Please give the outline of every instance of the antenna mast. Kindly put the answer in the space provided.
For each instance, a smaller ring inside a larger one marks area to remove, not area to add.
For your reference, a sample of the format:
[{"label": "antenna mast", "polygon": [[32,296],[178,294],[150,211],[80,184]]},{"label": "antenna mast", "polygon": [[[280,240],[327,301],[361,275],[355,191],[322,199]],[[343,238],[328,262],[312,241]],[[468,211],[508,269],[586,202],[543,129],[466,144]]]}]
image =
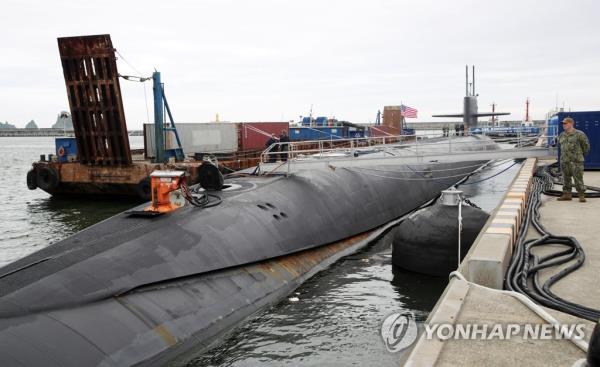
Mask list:
[{"label": "antenna mast", "polygon": [[475,96],[476,96],[475,91],[475,67],[473,64],[472,69],[472,95]]},{"label": "antenna mast", "polygon": [[465,73],[466,79],[465,87],[466,89],[466,96],[469,96],[469,80],[468,69],[468,65],[466,65],[465,67],[466,75]]}]

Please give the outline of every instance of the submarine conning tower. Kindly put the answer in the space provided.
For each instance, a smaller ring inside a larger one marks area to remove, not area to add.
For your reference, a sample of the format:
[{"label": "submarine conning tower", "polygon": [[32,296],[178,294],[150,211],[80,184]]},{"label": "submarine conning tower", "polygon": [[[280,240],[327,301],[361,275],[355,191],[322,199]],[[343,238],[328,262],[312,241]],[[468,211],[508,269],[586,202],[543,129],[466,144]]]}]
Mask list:
[{"label": "submarine conning tower", "polygon": [[478,123],[478,111],[477,96],[478,96],[475,92],[475,65],[472,66],[472,80],[469,84],[469,69],[467,64],[465,67],[465,83],[466,93],[463,102],[463,121],[466,126],[470,128],[477,127]]},{"label": "submarine conning tower", "polygon": [[463,102],[465,113],[463,117],[463,122],[466,126],[471,127],[477,127],[479,123],[477,116],[477,96],[465,96]]},{"label": "submarine conning tower", "polygon": [[469,78],[469,66],[465,65],[465,96],[463,100],[463,113],[443,114],[436,114],[431,117],[438,117],[463,118],[463,124],[469,129],[474,128],[478,126],[478,117],[488,117],[495,116],[508,115],[511,113],[503,112],[489,112],[479,113],[477,100],[478,96],[475,91],[475,66],[472,66],[472,77],[470,82]]},{"label": "submarine conning tower", "polygon": [[478,125],[478,120],[477,111],[478,113],[477,96],[470,96],[468,95],[464,97],[464,109],[465,113],[463,119],[464,124],[470,128],[477,127]]}]

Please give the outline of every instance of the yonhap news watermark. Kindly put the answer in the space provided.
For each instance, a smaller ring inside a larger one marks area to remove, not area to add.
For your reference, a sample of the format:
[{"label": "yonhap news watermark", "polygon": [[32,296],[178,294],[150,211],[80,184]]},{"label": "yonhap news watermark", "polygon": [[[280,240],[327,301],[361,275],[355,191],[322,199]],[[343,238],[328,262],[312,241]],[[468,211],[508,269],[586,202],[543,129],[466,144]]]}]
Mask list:
[{"label": "yonhap news watermark", "polygon": [[[424,339],[429,340],[437,339],[442,341],[453,340],[509,340],[513,338],[527,340],[577,339],[581,340],[585,339],[585,324],[568,324],[554,325],[546,323],[527,323],[523,324],[511,323],[483,324],[477,323],[433,323],[424,325],[422,333]],[[414,314],[409,311],[391,313],[383,321],[381,325],[381,335],[387,351],[394,353],[401,351],[412,345],[417,339],[419,333]]]},{"label": "yonhap news watermark", "polygon": [[568,324],[556,326],[548,324],[462,324],[429,324],[425,325],[425,339],[432,339],[436,338],[440,340],[458,339],[481,340],[508,340],[515,337],[525,340],[569,339],[573,338],[582,340],[585,336],[585,324]]}]

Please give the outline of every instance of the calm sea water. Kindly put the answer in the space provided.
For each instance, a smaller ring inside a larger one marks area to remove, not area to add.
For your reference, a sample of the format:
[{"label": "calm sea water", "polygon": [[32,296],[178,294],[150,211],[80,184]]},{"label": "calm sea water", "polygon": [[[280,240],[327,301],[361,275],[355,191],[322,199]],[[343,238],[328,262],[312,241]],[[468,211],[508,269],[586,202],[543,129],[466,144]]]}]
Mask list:
[{"label": "calm sea water", "polygon": [[[405,310],[412,311],[420,324],[425,320],[447,283],[447,279],[410,273],[394,268],[391,263],[391,233],[352,256],[346,257],[307,281],[285,300],[253,316],[225,336],[211,350],[191,356],[184,364],[189,367],[195,366],[318,365],[396,366],[402,355],[387,352],[379,335],[381,322],[389,313]],[[134,206],[135,202],[96,200],[55,199],[41,190],[29,191],[26,186],[25,176],[31,165],[40,155],[54,152],[54,138],[0,138],[0,206],[0,266],[60,240],[84,228]],[[471,182],[486,178],[507,169],[505,173],[480,183],[460,187],[470,199],[487,211],[494,209],[520,166],[511,166],[512,162],[500,162],[470,178]],[[132,148],[142,147],[143,142],[141,137],[130,137]]]},{"label": "calm sea water", "polygon": [[[39,160],[41,154],[55,153],[54,137],[0,137],[0,197],[0,266],[13,261],[41,248],[45,247],[93,224],[134,206],[135,202],[92,200],[81,200],[55,199],[40,189],[28,190],[26,183],[26,173],[31,167],[32,162]],[[143,148],[142,137],[130,137],[131,148]]]}]

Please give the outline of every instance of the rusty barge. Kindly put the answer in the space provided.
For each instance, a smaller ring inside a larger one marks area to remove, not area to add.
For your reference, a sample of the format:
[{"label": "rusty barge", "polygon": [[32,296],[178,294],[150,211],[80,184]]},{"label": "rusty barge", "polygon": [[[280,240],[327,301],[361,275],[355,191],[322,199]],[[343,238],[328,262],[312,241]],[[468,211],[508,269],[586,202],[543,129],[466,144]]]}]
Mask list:
[{"label": "rusty barge", "polygon": [[[187,172],[190,183],[197,183],[197,172],[202,162],[184,161],[180,155],[178,161],[165,159],[152,162],[144,160],[135,160],[130,148],[123,104],[114,48],[109,35],[58,38],[58,45],[73,124],[75,138],[56,138],[56,153],[42,156],[40,161],[33,163],[32,168],[27,175],[27,185],[29,189],[39,188],[53,195],[89,195],[134,196],[146,200],[150,198],[150,190],[148,176],[155,169],[172,167],[175,163],[178,169],[183,169]],[[163,129],[163,120],[158,122]]]},{"label": "rusty barge", "polygon": [[[74,138],[56,138],[56,152],[41,157],[39,161],[32,164],[32,168],[27,175],[27,185],[29,189],[41,189],[53,195],[76,195],[92,197],[134,197],[144,201],[150,199],[150,173],[156,170],[167,169],[185,170],[189,185],[199,182],[200,168],[205,160],[197,156],[185,157],[180,143],[177,147],[172,140],[180,141],[165,95],[159,72],[153,74],[155,103],[155,139],[152,150],[134,151],[130,149],[119,78],[132,79],[118,73],[115,52],[109,35],[88,36],[59,38],[58,45],[74,130]],[[218,154],[221,168],[226,172],[247,168],[257,164],[267,138],[254,138],[254,146],[240,144],[240,149]],[[270,131],[269,124],[249,124],[255,131],[257,126]],[[165,121],[162,110],[167,110],[170,122]]]}]

